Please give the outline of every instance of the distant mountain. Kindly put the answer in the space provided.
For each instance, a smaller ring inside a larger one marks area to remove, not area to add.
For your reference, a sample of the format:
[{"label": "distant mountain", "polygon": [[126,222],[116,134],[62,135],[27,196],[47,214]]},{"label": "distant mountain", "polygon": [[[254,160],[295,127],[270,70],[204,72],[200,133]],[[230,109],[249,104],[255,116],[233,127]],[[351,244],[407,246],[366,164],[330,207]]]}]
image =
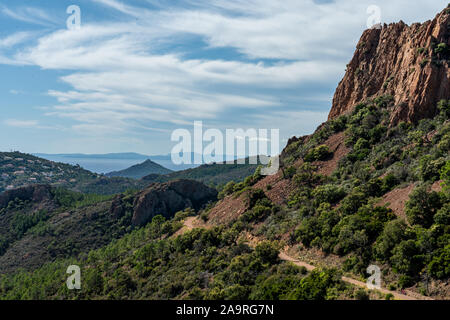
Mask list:
[{"label": "distant mountain", "polygon": [[106,174],[107,177],[123,177],[136,179],[140,179],[151,174],[155,174],[162,175],[171,173],[173,171],[166,168],[148,159],[142,163],[138,164],[126,169],[119,171],[114,171]]}]

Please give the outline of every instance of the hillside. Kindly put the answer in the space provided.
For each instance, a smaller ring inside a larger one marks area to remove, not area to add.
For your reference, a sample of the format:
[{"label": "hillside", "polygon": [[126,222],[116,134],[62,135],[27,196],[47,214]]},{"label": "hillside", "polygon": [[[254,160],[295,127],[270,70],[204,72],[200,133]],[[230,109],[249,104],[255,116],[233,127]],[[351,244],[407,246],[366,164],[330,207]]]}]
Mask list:
[{"label": "hillside", "polygon": [[[244,164],[225,165],[217,164],[203,165],[196,168],[173,172],[149,160],[139,165],[117,172],[111,173],[106,176],[93,173],[80,167],[47,160],[31,155],[18,152],[11,153],[0,153],[0,193],[5,191],[35,184],[49,184],[53,186],[62,187],[75,191],[89,194],[112,195],[124,192],[128,190],[140,190],[155,182],[167,182],[182,179],[190,179],[214,186],[222,186],[230,181],[240,182],[256,170],[257,165]],[[159,173],[146,174],[150,171]],[[145,175],[142,179],[138,179],[141,175]]]},{"label": "hillside", "polygon": [[105,176],[110,177],[123,177],[127,178],[140,179],[151,174],[163,175],[171,173],[172,171],[154,162],[148,159],[142,163],[138,164],[126,169],[120,171],[116,171],[105,174]]},{"label": "hillside", "polygon": [[[404,288],[411,297],[426,295],[436,298],[450,298],[448,260],[449,251],[450,157],[450,102],[440,104],[440,114],[417,125],[407,124],[388,129],[389,114],[386,110],[393,107],[392,98],[385,97],[360,104],[351,114],[342,116],[321,126],[313,135],[291,140],[282,155],[283,167],[277,175],[265,177],[255,174],[244,183],[227,185],[219,202],[203,211],[186,210],[173,216],[154,218],[153,222],[141,228],[131,228],[131,218],[139,206],[135,199],[143,198],[137,194],[124,195],[113,200],[104,200],[77,207],[76,201],[63,197],[73,209],[61,209],[51,222],[69,218],[80,224],[75,217],[96,219],[88,225],[97,225],[90,237],[84,229],[65,227],[66,233],[42,231],[48,239],[43,242],[36,241],[34,227],[25,230],[23,240],[16,242],[0,260],[8,271],[13,271],[11,262],[33,269],[33,273],[21,271],[16,277],[4,275],[2,296],[11,298],[23,295],[32,298],[70,298],[159,299],[187,298],[208,299],[314,299],[361,298],[384,299],[386,295],[375,292],[365,292],[338,279],[343,275],[351,279],[366,278],[365,269],[369,263],[379,265],[383,272],[383,287],[393,290]],[[65,274],[64,266],[73,263],[80,265],[89,279],[86,290],[78,293],[70,292],[62,285]],[[296,259],[321,268],[315,271],[306,271],[276,257],[280,248]],[[402,208],[406,215],[384,200],[396,193],[407,198]],[[197,229],[183,231],[181,222],[192,215]],[[39,252],[44,266],[38,267],[26,253]],[[96,228],[106,231],[118,230],[98,241]],[[192,269],[200,270],[202,277],[189,276]],[[47,258],[46,249],[58,253],[52,258]],[[121,240],[103,246],[112,236]],[[31,293],[26,281],[37,283]],[[402,195],[402,190],[411,185],[410,194]],[[79,251],[90,250],[89,259]],[[429,286],[425,287],[424,274],[428,275]],[[5,210],[16,210],[16,203]],[[46,248],[53,242],[58,246]],[[82,237],[71,232],[82,232]]]},{"label": "hillside", "polygon": [[89,182],[99,178],[98,175],[85,170],[78,166],[73,166],[65,164],[53,162],[27,154],[16,152],[9,153],[5,152],[0,152],[0,192],[17,188],[32,184],[51,184],[63,186],[71,188],[83,183]]},{"label": "hillside", "polygon": [[222,164],[218,163],[202,165],[196,168],[173,172],[165,175],[158,175],[154,174],[143,177],[142,180],[146,182],[165,182],[180,179],[189,179],[199,181],[209,185],[222,186],[231,181],[240,182],[254,173],[258,166],[259,165],[253,165],[248,163],[247,159],[245,164],[237,164],[237,161],[234,161],[234,164]]},{"label": "hillside", "polygon": [[146,182],[126,178],[118,177],[109,178],[93,173],[78,166],[55,162],[47,160],[31,155],[18,152],[6,153],[8,152],[0,152],[0,193],[5,191],[36,184],[49,184],[56,187],[62,187],[80,192],[107,195],[115,194],[123,192],[129,189],[141,189],[148,185]]},{"label": "hillside", "polygon": [[[369,34],[386,35],[385,41],[374,41],[377,59],[368,50],[364,78],[366,82],[348,82],[356,73],[350,67],[337,91],[329,119],[311,135],[291,138],[280,156],[280,171],[274,176],[261,176],[258,169],[241,182],[229,181],[217,196],[215,191],[199,183],[185,181],[151,185],[141,192],[132,192],[105,199],[41,188],[21,192],[11,191],[3,196],[0,222],[6,235],[0,260],[4,273],[0,272],[0,297],[7,299],[196,299],[237,300],[248,299],[271,300],[283,299],[306,300],[359,299],[450,299],[450,90],[436,91],[435,79],[441,79],[448,69],[448,57],[439,52],[431,54],[440,65],[426,66],[417,74],[429,80],[421,82],[420,90],[408,91],[408,101],[420,102],[410,104],[400,98],[404,91],[414,87],[414,81],[382,85],[390,92],[380,92],[369,80],[378,81],[382,60],[387,74],[394,73],[409,50],[402,40],[412,44],[415,39],[448,41],[450,6],[432,22],[408,27],[401,23],[383,27],[380,31],[365,31],[362,40]],[[72,264],[80,265],[84,279],[83,289],[70,291],[65,287],[66,267]],[[383,291],[361,288],[368,276],[366,270],[369,265],[377,265],[381,270]],[[405,29],[398,43],[385,32]],[[359,46],[352,61],[356,61],[364,55]],[[60,229],[58,222],[74,220]],[[36,235],[45,237],[45,241],[35,241]],[[42,207],[51,214],[39,212]]]},{"label": "hillside", "polygon": [[164,184],[154,184],[139,192],[129,192],[116,197],[80,194],[66,189],[52,187],[48,185],[35,185],[12,190],[0,194],[0,273],[11,272],[18,268],[34,269],[49,261],[59,258],[69,257],[104,246],[113,240],[122,237],[136,226],[145,225],[157,215],[162,215],[169,219],[173,218],[177,212],[191,207],[197,210],[203,208],[208,202],[217,200],[217,191],[195,181],[179,180]]}]

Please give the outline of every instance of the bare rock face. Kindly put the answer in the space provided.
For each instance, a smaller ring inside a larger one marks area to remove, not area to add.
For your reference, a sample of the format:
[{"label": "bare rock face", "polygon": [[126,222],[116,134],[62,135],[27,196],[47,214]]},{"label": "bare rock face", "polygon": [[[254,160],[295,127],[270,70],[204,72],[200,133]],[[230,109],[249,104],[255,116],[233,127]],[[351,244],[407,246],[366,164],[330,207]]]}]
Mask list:
[{"label": "bare rock face", "polygon": [[29,201],[35,203],[39,203],[43,201],[49,200],[53,198],[51,191],[51,187],[48,185],[31,185],[29,186],[23,187],[16,189],[3,192],[0,196],[0,208],[4,208],[4,207],[8,206],[9,202],[18,199],[22,201]]},{"label": "bare rock face", "polygon": [[332,108],[329,115],[329,120],[351,111],[356,104],[374,96],[391,95],[394,99],[395,107],[391,115],[391,126],[401,121],[414,122],[424,118],[433,117],[436,113],[436,107],[438,100],[450,98],[450,73],[449,68],[450,48],[450,9],[446,8],[433,19],[422,24],[417,23],[409,26],[402,22],[383,26],[381,29],[369,29],[364,32],[358,44],[353,58],[347,67],[346,74],[339,84],[334,96]]},{"label": "bare rock face", "polygon": [[206,203],[217,199],[217,191],[197,181],[185,180],[179,180],[161,184],[157,183],[151,185],[145,190],[138,194],[134,200],[134,210],[132,220],[132,226],[141,226],[149,222],[156,215],[161,215],[167,218],[171,218],[177,212],[190,207],[196,210],[200,209]]}]

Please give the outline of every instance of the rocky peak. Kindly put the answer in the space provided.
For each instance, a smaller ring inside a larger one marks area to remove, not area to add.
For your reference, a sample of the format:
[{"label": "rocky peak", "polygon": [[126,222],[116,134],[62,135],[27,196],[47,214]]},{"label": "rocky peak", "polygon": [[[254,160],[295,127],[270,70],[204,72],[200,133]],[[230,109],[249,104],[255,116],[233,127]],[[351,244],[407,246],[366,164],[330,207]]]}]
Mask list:
[{"label": "rocky peak", "polygon": [[435,116],[437,102],[442,99],[450,99],[449,68],[450,48],[450,8],[446,8],[433,19],[422,24],[416,23],[409,26],[402,22],[382,26],[382,28],[373,28],[364,32],[357,46],[356,52],[347,67],[346,74],[339,84],[335,93],[329,120],[351,111],[356,104],[374,96],[391,95],[394,99],[395,107],[391,115],[391,124],[395,124],[400,121],[415,122],[423,118]]}]

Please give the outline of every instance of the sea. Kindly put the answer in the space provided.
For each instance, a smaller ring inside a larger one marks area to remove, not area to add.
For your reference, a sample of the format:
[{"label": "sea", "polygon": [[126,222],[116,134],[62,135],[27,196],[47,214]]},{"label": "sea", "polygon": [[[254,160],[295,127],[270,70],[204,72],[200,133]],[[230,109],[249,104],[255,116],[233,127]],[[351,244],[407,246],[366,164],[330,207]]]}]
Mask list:
[{"label": "sea", "polygon": [[38,154],[34,154],[35,156],[46,159],[51,161],[64,163],[74,165],[78,165],[87,170],[100,174],[105,174],[114,171],[118,171],[126,169],[134,165],[139,164],[149,159],[163,166],[164,167],[174,171],[178,171],[196,167],[196,165],[174,165],[169,156],[155,156],[154,159],[150,156],[135,157],[135,155],[128,157],[120,157],[114,156],[108,157],[108,155],[93,156],[79,155],[66,155]]}]

